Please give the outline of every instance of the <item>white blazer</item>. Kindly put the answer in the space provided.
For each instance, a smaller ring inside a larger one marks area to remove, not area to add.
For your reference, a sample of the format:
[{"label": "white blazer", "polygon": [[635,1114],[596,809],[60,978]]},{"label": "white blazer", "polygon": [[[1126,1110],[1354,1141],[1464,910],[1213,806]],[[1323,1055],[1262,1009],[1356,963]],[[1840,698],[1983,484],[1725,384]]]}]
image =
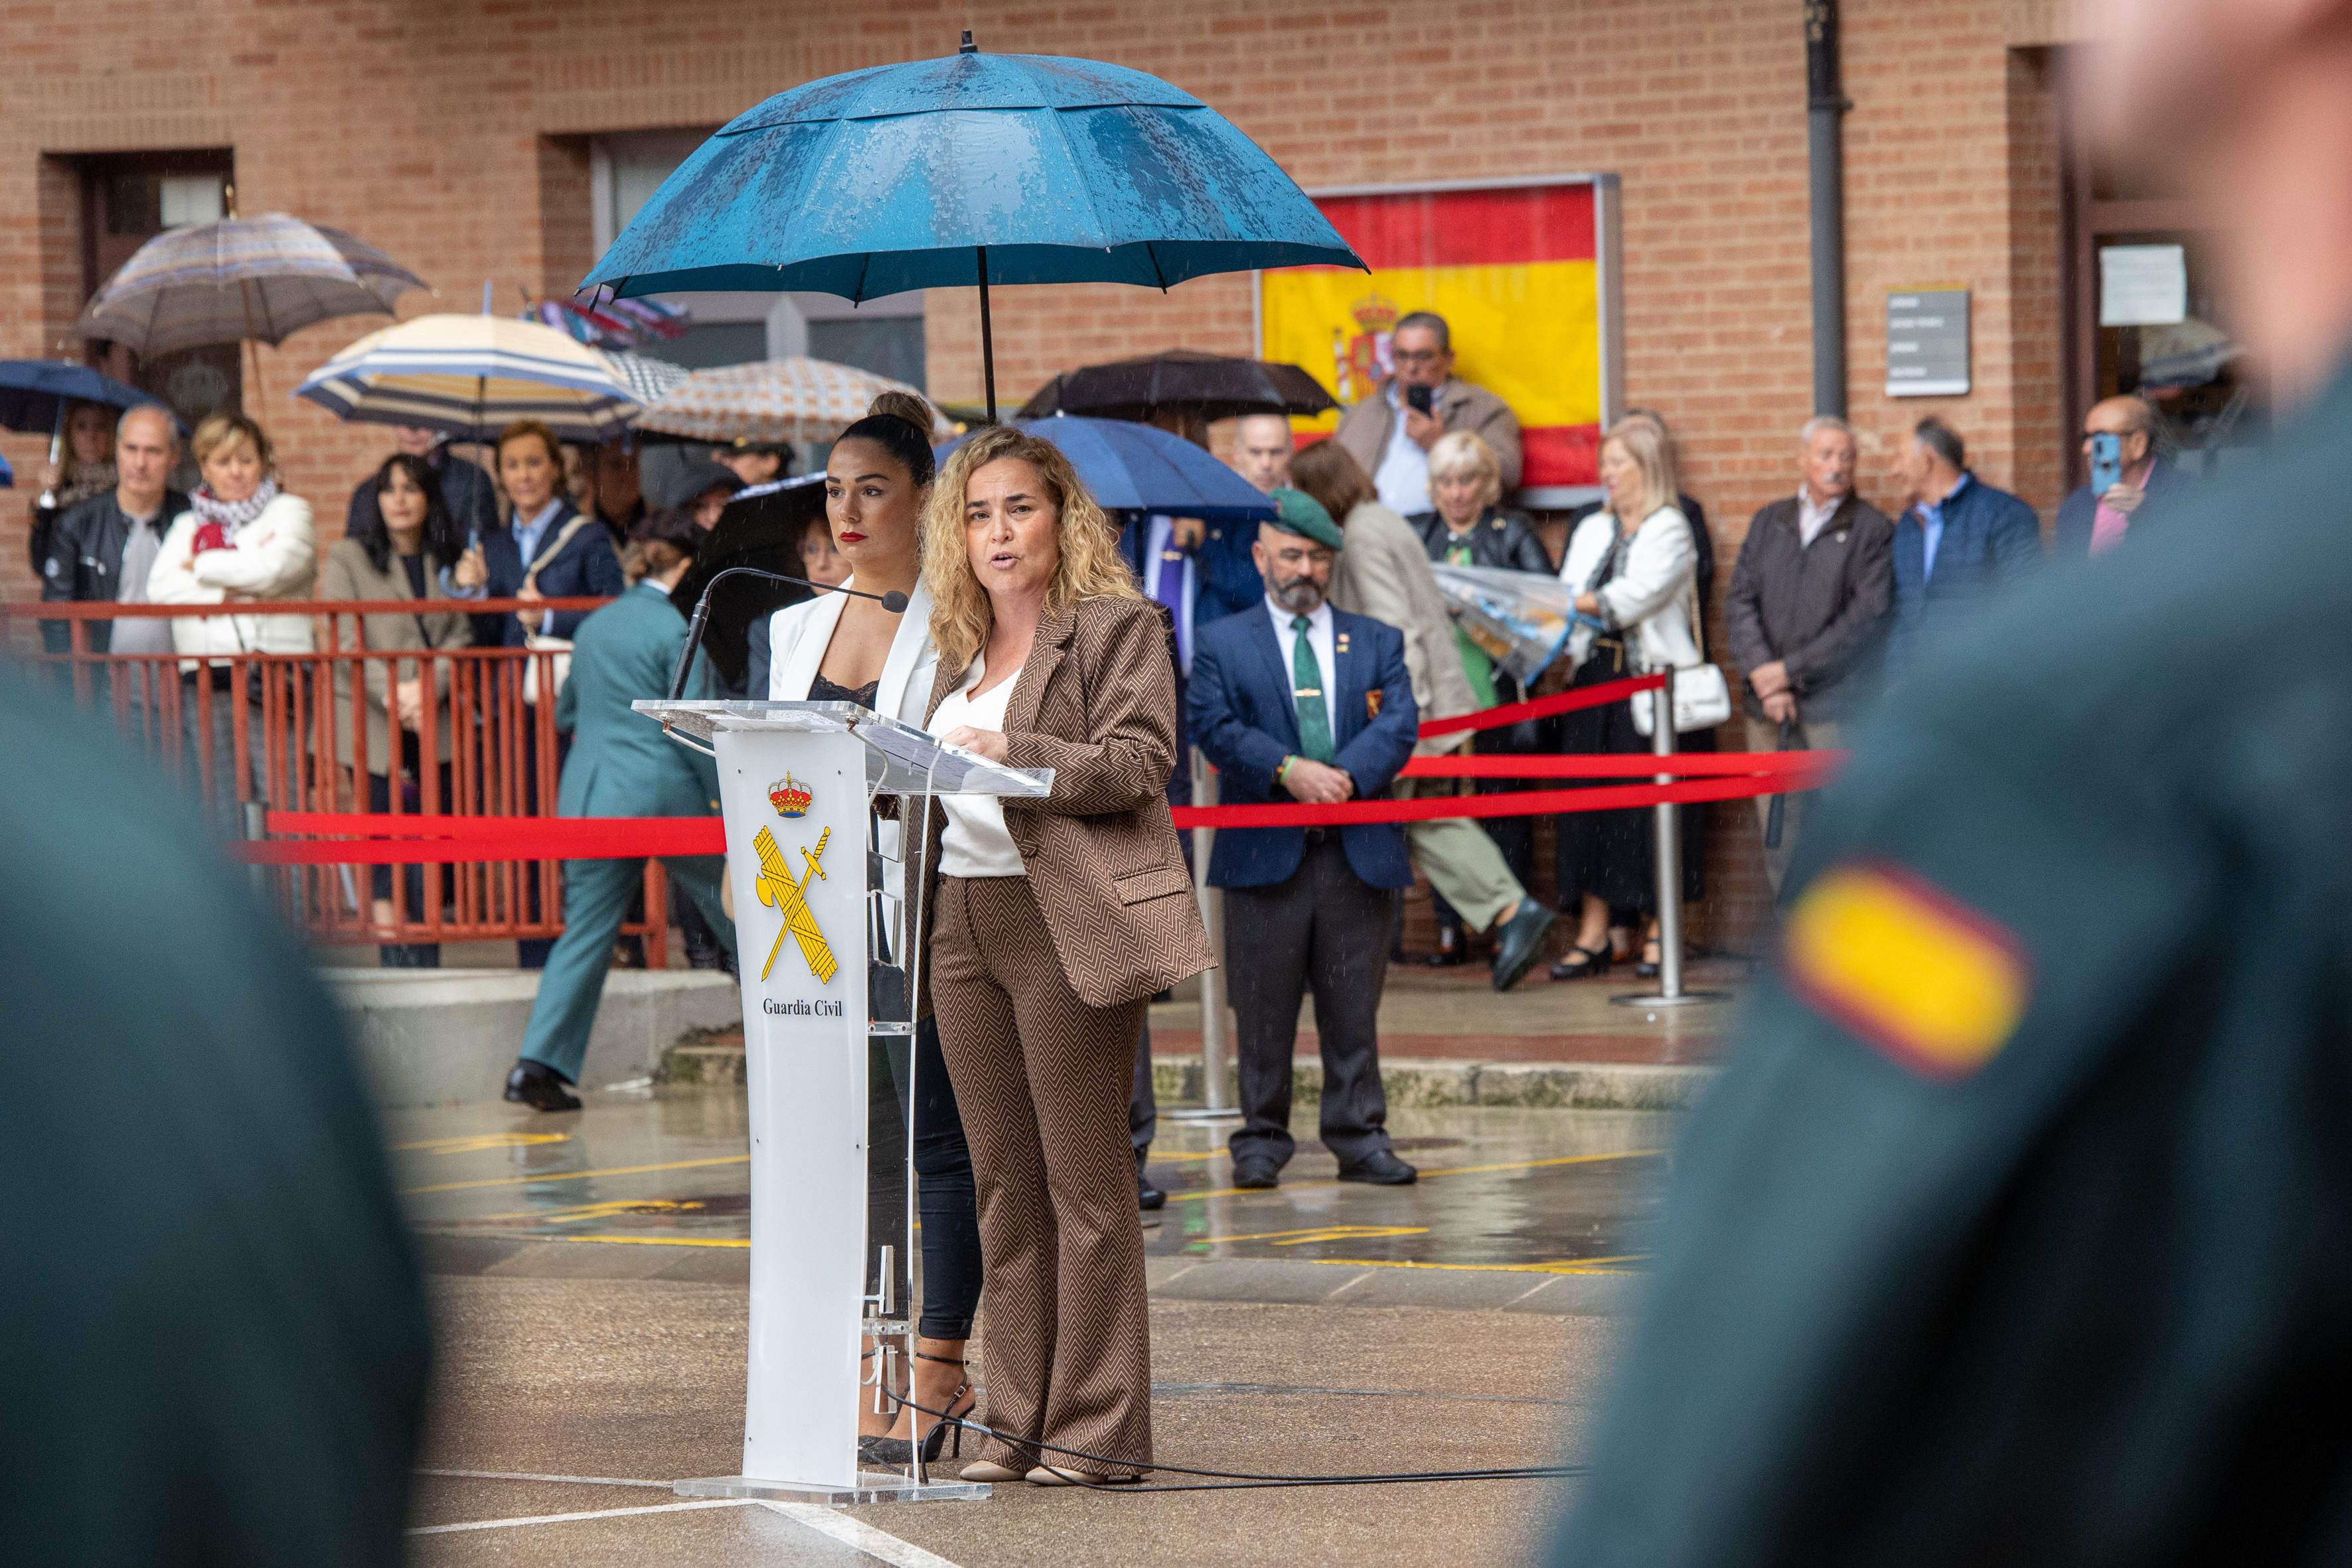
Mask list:
[{"label": "white blazer", "polygon": [[[195,556],[193,546],[199,524],[194,510],[182,512],[172,524],[151,570],[146,595],[153,603],[218,605],[226,602],[309,598],[318,572],[310,506],[301,498],[281,492],[237,532],[235,546]],[[307,653],[313,650],[312,622],[308,616],[229,615],[172,620],[174,650],[183,655],[233,654],[240,652]]]},{"label": "white blazer", "polygon": [[[774,613],[771,622],[771,700],[805,700],[849,597],[844,594],[825,593]],[[933,602],[919,579],[902,616],[878,681],[874,710],[919,729],[925,725],[927,705],[937,667],[937,651],[929,632]],[[856,587],[854,577],[843,585]]]},{"label": "white blazer", "polygon": [[[1608,584],[1594,590],[1609,621],[1622,630],[1634,669],[1688,668],[1704,662],[1692,628],[1696,553],[1690,525],[1681,510],[1669,505],[1654,511],[1639,525],[1626,545],[1620,570]],[[1605,510],[1591,514],[1580,522],[1570,540],[1559,575],[1573,595],[1584,593],[1619,527],[1615,516]],[[1580,630],[1579,658],[1591,638]]]}]

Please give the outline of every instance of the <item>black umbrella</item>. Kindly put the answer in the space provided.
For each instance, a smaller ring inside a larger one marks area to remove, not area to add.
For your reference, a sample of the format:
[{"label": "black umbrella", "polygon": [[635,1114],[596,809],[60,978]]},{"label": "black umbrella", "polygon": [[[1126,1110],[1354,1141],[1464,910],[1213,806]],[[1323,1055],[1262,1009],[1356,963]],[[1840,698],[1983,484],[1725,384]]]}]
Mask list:
[{"label": "black umbrella", "polygon": [[1020,409],[1017,418],[1027,420],[1064,414],[1148,422],[1160,410],[1181,410],[1211,420],[1256,414],[1314,416],[1339,405],[1326,389],[1297,365],[1176,349],[1152,356],[1087,367],[1058,375]]},{"label": "black umbrella", "polygon": [[[758,486],[738,494],[725,508],[718,523],[704,537],[696,560],[672,591],[671,602],[690,619],[703,593],[719,571],[740,565],[798,576],[804,572],[800,548],[804,528],[824,517],[825,490],[821,474]],[[811,595],[808,589],[751,577],[731,578],[713,597],[701,648],[727,688],[740,689],[748,674],[749,632],[753,622]],[[751,699],[763,700],[766,692],[751,692]]]}]

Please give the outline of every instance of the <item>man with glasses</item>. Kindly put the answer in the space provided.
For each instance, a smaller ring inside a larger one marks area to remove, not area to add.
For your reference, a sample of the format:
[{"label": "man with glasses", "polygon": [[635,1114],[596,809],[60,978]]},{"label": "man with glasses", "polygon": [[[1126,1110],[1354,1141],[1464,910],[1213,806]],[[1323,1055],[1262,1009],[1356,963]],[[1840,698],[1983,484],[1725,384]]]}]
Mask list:
[{"label": "man with glasses", "polygon": [[1427,455],[1438,438],[1451,431],[1470,430],[1483,437],[1500,460],[1502,490],[1506,498],[1521,484],[1522,455],[1519,421],[1501,398],[1487,389],[1456,377],[1448,325],[1443,317],[1425,310],[1404,315],[1393,329],[1390,359],[1394,369],[1375,395],[1363,398],[1345,411],[1335,437],[1373,479],[1381,502],[1405,517],[1432,510]]}]

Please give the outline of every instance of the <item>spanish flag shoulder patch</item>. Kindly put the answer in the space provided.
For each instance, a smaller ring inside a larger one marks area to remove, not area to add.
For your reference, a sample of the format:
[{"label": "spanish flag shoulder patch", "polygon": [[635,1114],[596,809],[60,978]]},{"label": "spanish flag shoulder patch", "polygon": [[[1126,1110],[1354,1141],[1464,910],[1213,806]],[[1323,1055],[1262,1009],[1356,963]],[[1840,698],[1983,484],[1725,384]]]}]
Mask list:
[{"label": "spanish flag shoulder patch", "polygon": [[1972,1075],[1998,1054],[2013,1034],[2032,997],[2032,965],[2024,947],[2011,932],[1906,868],[1880,860],[1847,863],[1826,871],[1804,892],[1790,913],[1783,939],[1783,961],[1791,987],[1803,1000],[1872,1046],[1923,1076],[1951,1081]]}]

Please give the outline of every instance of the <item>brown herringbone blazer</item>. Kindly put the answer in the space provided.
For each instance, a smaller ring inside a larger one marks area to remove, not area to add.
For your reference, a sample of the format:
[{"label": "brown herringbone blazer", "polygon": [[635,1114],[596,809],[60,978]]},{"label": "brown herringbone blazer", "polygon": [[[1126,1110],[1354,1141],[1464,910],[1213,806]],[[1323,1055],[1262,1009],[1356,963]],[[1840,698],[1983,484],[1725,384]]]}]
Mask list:
[{"label": "brown herringbone blazer", "polygon": [[[1006,800],[1004,816],[1069,984],[1082,1001],[1097,1008],[1151,995],[1215,964],[1164,795],[1174,757],[1176,725],[1174,677],[1161,620],[1154,607],[1139,598],[1104,598],[1045,616],[1010,700],[1005,722],[1009,766],[1055,770],[1051,795],[1041,801]],[[926,910],[934,902],[943,815],[934,804],[928,814]],[[926,710],[927,720],[969,672],[940,665]]]}]

